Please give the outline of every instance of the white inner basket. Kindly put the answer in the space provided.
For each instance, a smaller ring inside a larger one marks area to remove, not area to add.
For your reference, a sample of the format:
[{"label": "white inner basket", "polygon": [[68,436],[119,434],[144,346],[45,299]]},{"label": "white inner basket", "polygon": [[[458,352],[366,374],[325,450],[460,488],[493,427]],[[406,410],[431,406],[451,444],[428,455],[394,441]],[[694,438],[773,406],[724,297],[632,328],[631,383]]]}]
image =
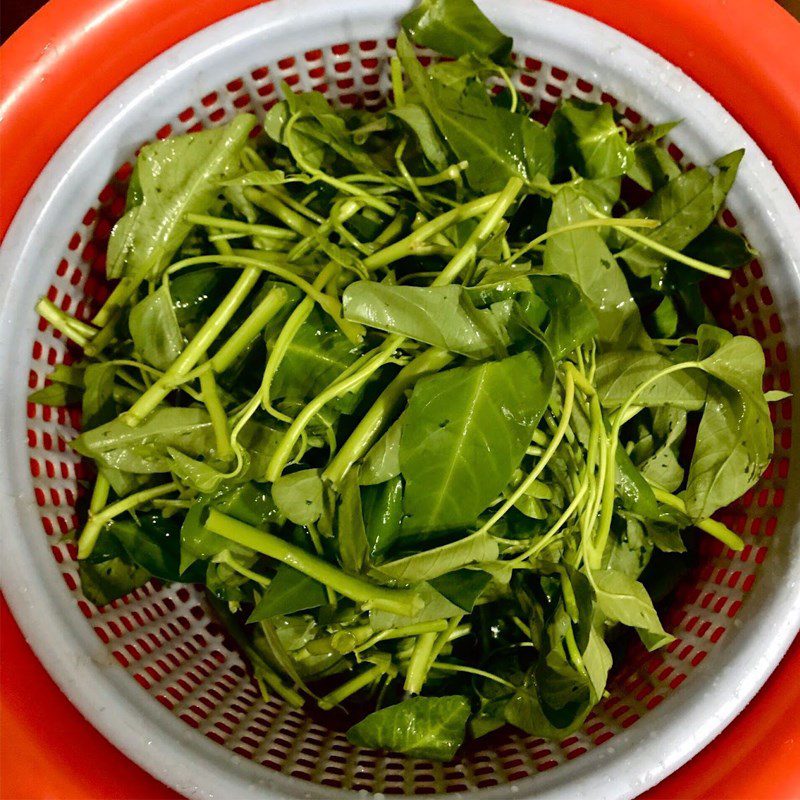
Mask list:
[{"label": "white inner basket", "polygon": [[[346,787],[393,794],[464,794],[479,789],[482,797],[628,798],[651,786],[694,754],[726,725],[762,684],[800,627],[800,481],[789,481],[792,426],[800,416],[800,403],[785,401],[777,410],[775,468],[727,517],[748,544],[741,555],[715,550],[679,599],[671,619],[678,641],[669,651],[636,661],[616,677],[610,697],[577,735],[557,744],[513,733],[446,766],[358,751],[337,735],[277,703],[263,704],[251,686],[237,654],[227,648],[191,587],[149,587],[105,609],[94,609],[76,591],[73,551],[59,537],[74,523],[78,462],[65,443],[74,435],[68,414],[26,406],[26,395],[64,355],[64,341],[39,324],[33,309],[37,297],[48,292],[73,310],[91,293],[104,220],[116,199],[106,184],[142,143],[156,136],[221,122],[234,112],[273,103],[280,79],[289,79],[296,90],[325,86],[332,99],[378,103],[386,87],[387,44],[409,4],[403,0],[352,0],[345,5],[317,0],[275,0],[215,24],[174,47],[133,75],[92,112],[57,152],[27,196],[2,246],[0,380],[5,392],[0,413],[0,485],[6,529],[3,536],[2,579],[12,609],[41,660],[70,698],[99,730],[145,769],[187,796],[202,798],[335,797]],[[571,94],[597,100],[606,91],[630,122],[684,120],[672,139],[688,161],[704,164],[742,145],[748,150],[727,206],[760,254],[759,263],[738,272],[730,290],[731,325],[758,336],[768,356],[768,378],[782,388],[799,385],[797,352],[800,339],[800,213],[772,166],[738,124],[696,84],[651,51],[599,23],[541,0],[499,0],[481,5],[500,28],[514,35],[518,86],[537,106]]]}]

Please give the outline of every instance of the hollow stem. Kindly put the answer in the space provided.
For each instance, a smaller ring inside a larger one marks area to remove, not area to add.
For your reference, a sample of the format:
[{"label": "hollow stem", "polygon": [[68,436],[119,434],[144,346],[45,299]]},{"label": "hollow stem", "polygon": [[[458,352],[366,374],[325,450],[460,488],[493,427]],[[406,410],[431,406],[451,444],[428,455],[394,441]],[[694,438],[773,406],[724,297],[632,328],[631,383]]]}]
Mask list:
[{"label": "hollow stem", "polygon": [[[744,542],[739,536],[722,523],[711,518],[705,518],[693,523],[696,527],[717,539],[735,551],[740,552],[744,547]],[[651,484],[650,484],[656,498],[660,502],[688,515],[685,503],[682,499]]]},{"label": "hollow stem", "polygon": [[422,601],[416,593],[410,590],[388,588],[379,586],[343,572],[320,558],[278,537],[241,522],[211,509],[205,525],[210,531],[284,563],[325,585],[329,585],[340,594],[368,608],[374,608],[404,616],[412,616],[418,611]]},{"label": "hollow stem", "polygon": [[454,357],[451,353],[437,348],[430,348],[414,358],[411,362],[404,367],[384,390],[364,416],[337,453],[323,473],[323,477],[335,486],[340,484],[354,463],[365,455],[391,421],[406,392],[421,377],[439,371],[452,361]]},{"label": "hollow stem", "polygon": [[199,361],[206,353],[211,344],[220,334],[252,289],[261,274],[257,267],[250,266],[245,268],[228,294],[206,321],[200,330],[169,368],[137,401],[121,418],[131,427],[135,427],[151,412],[156,408],[166,396]]},{"label": "hollow stem", "polygon": [[[78,544],[78,559],[85,559],[91,554],[100,533],[105,525],[117,516],[144,504],[156,498],[179,490],[179,486],[175,481],[134,493],[110,505],[105,506],[95,513],[90,512],[89,519],[81,534]],[[93,495],[91,503],[100,505],[100,496],[96,501]]]}]

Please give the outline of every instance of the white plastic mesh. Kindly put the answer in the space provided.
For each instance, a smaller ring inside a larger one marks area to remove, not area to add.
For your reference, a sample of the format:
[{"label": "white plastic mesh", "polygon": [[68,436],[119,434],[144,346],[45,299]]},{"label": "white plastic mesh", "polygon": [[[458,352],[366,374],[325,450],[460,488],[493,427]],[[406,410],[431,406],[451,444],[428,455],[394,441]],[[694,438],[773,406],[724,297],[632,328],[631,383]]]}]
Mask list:
[{"label": "white plastic mesh", "polygon": [[[703,564],[681,585],[665,622],[677,639],[664,650],[650,655],[635,647],[609,684],[610,694],[590,716],[580,732],[558,743],[508,730],[473,745],[453,763],[443,765],[351,747],[343,735],[276,701],[263,702],[237,652],[229,646],[195,588],[153,583],[102,609],[95,608],[79,593],[74,546],[61,538],[76,526],[75,506],[81,492],[82,463],[68,448],[80,420],[66,411],[28,404],[28,446],[36,500],[52,552],[81,611],[114,658],[150,695],[204,736],[245,757],[297,778],[335,787],[408,795],[466,791],[508,783],[554,767],[610,740],[677,690],[736,620],[770,547],[789,472],[791,398],[773,406],[776,442],[775,459],[758,485],[720,517],[747,542],[741,554],[726,550],[713,540],[703,541]],[[345,43],[286,58],[232,78],[164,123],[158,131],[142,130],[142,141],[220,124],[241,110],[262,114],[278,100],[281,80],[297,89],[322,91],[338,105],[380,106],[389,88],[387,63],[395,42],[383,40]],[[58,265],[48,296],[62,307],[87,319],[108,291],[104,282],[105,250],[111,226],[122,212],[130,163],[123,165],[79,221]],[[789,390],[788,356],[780,322],[760,264],[756,260],[716,288],[714,306],[720,324],[757,337],[767,358],[766,387]],[[573,96],[612,103],[632,128],[645,124],[635,110],[580,77],[524,54],[516,54],[515,84],[538,118],[548,117],[559,97]],[[75,357],[61,337],[41,319],[30,362],[29,388],[40,388],[53,365]],[[721,219],[732,228],[737,222],[727,210]],[[687,167],[681,152],[670,145],[671,154]]]}]

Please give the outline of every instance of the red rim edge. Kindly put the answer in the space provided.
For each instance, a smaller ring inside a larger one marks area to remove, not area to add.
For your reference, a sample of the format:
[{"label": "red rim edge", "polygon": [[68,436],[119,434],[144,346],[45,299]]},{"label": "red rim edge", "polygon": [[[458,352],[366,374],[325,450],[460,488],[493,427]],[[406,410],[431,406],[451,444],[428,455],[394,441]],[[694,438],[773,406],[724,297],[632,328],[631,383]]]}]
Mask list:
[{"label": "red rim edge", "polygon": [[[0,48],[0,152],[4,156],[0,224],[0,235],[4,235],[22,199],[50,157],[86,114],[123,80],[161,52],[205,26],[258,3],[254,0],[196,0],[183,4],[154,0],[51,0]],[[561,4],[595,18],[635,38],[683,69],[732,113],[772,161],[796,198],[800,200],[800,162],[795,144],[800,136],[800,24],[772,0],[650,0],[646,3],[616,0],[560,0]],[[115,797],[119,800],[179,797],[124,757],[85,721],[63,696],[30,651],[3,600],[0,619],[4,665],[0,698],[0,721],[5,732],[0,750],[0,797],[14,799]],[[724,732],[688,764],[641,797],[648,800],[732,798],[773,800],[795,796],[800,778],[800,643],[796,641],[761,692]],[[87,69],[87,53],[102,55],[102,69]]]}]

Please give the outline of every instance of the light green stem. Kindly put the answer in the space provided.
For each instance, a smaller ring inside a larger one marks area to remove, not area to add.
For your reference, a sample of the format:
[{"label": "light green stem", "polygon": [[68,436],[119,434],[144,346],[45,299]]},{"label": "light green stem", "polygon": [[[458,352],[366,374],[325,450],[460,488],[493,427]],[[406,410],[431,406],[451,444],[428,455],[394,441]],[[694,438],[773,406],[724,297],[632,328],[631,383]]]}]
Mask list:
[{"label": "light green stem", "polygon": [[591,548],[591,568],[599,568],[610,531],[611,522],[613,514],[616,470],[616,449],[618,444],[620,430],[627,412],[642,393],[654,383],[667,375],[677,371],[693,368],[702,368],[701,363],[694,361],[689,361],[669,366],[652,376],[637,387],[615,414],[605,453],[605,470],[601,502],[600,512],[595,543]]},{"label": "light green stem", "polygon": [[221,230],[228,230],[251,236],[264,236],[270,238],[291,241],[297,238],[296,232],[279,227],[263,224],[250,223],[238,220],[201,214],[186,214],[186,220],[195,224],[217,228]]},{"label": "light green stem", "polygon": [[483,533],[489,530],[499,521],[530,488],[545,468],[563,439],[571,417],[574,399],[575,380],[574,375],[576,371],[568,365],[565,376],[565,393],[562,414],[557,428],[544,453],[534,468],[486,523],[479,529],[478,533]]},{"label": "light green stem", "polygon": [[[104,507],[96,513],[90,513],[88,521],[81,534],[78,544],[78,559],[85,559],[90,555],[104,526],[114,518],[125,512],[133,509],[163,495],[179,490],[179,486],[175,481],[132,494],[110,505]],[[99,506],[100,497],[96,502]],[[95,503],[94,496],[91,503]]]},{"label": "light green stem", "polygon": [[431,662],[431,655],[437,636],[436,632],[429,632],[420,635],[417,639],[409,662],[403,690],[411,694],[419,694],[424,684]]},{"label": "light green stem", "polygon": [[415,636],[426,633],[445,631],[448,626],[447,620],[443,619],[427,621],[385,630],[378,633],[372,636],[361,644],[352,648],[352,652],[359,653],[369,649],[380,642],[390,640]]},{"label": "light green stem", "polygon": [[59,308],[52,302],[46,298],[41,298],[36,306],[36,312],[57,330],[83,348],[88,344],[97,333],[97,329],[91,325],[81,321]]},{"label": "light green stem", "polygon": [[250,266],[245,268],[228,294],[206,321],[200,330],[169,368],[139,399],[121,418],[131,427],[136,426],[159,405],[169,392],[180,383],[182,377],[192,369],[206,353],[209,347],[219,335],[251,291],[261,274],[257,267]]},{"label": "light green stem", "polygon": [[507,183],[505,187],[497,196],[494,202],[470,236],[465,244],[446,266],[433,282],[433,286],[440,286],[452,283],[465,268],[473,262],[480,248],[495,231],[497,227],[523,187],[523,180],[513,177]]},{"label": "light green stem", "polygon": [[457,207],[436,217],[420,226],[410,234],[364,259],[364,266],[370,271],[386,266],[412,253],[415,246],[424,242],[458,222],[488,213],[499,196],[499,192],[482,197]]},{"label": "light green stem", "polygon": [[405,616],[413,616],[419,609],[422,601],[416,593],[410,590],[394,589],[379,586],[347,574],[318,557],[280,538],[211,509],[205,525],[210,531],[284,563],[325,585],[329,585],[340,594],[368,608],[374,608]]},{"label": "light green stem", "polygon": [[621,233],[675,261],[679,262],[705,273],[725,279],[730,278],[731,273],[730,270],[715,266],[691,257],[687,256],[680,252],[661,244],[653,239],[628,228],[620,228]]},{"label": "light green stem", "polygon": [[285,289],[276,286],[265,296],[242,324],[210,360],[211,367],[218,374],[224,372],[259,334],[270,320],[274,317],[287,301],[288,295]]},{"label": "light green stem", "polygon": [[267,482],[274,482],[282,473],[290,459],[293,448],[307,426],[325,405],[335,399],[357,389],[373,374],[393,357],[394,352],[405,340],[403,336],[391,335],[372,353],[362,357],[363,363],[345,378],[334,382],[308,403],[293,421],[276,448],[268,465],[266,476]]},{"label": "light green stem", "polygon": [[266,211],[282,222],[294,231],[304,236],[312,236],[316,229],[315,225],[303,216],[287,206],[274,194],[268,191],[260,191],[247,187],[244,192],[246,198]]},{"label": "light green stem", "polygon": [[[735,533],[722,523],[710,518],[705,518],[693,523],[696,527],[709,534],[738,553],[744,548],[744,541]],[[688,516],[685,503],[682,499],[655,486],[650,484],[655,496],[658,501],[675,509]]]},{"label": "light green stem", "polygon": [[492,673],[479,669],[463,665],[434,661],[430,667],[434,670],[456,672],[474,675],[493,681],[513,690],[518,688],[512,683]]},{"label": "light green stem", "polygon": [[417,356],[403,368],[381,394],[353,431],[324,471],[323,477],[335,486],[339,485],[355,462],[361,458],[377,440],[388,425],[409,388],[414,385],[419,378],[440,370],[453,360],[453,354],[437,348],[430,348]]},{"label": "light green stem", "polygon": [[321,698],[318,702],[318,706],[323,710],[330,710],[353,694],[369,685],[379,678],[392,671],[393,666],[388,658],[363,671],[336,689]]}]

